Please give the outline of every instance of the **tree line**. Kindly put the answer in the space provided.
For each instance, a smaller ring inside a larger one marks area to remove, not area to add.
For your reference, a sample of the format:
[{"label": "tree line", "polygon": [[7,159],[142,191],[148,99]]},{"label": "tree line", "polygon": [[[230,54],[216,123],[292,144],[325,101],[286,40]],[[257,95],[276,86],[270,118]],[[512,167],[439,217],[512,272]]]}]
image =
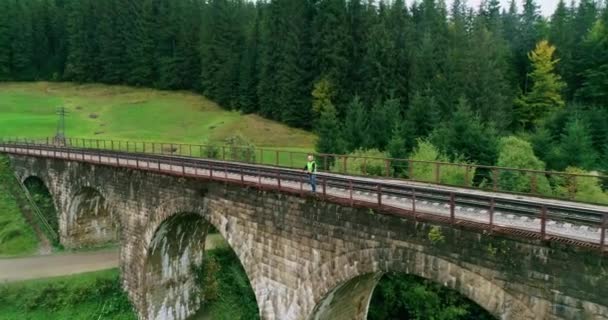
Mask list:
[{"label": "tree line", "polygon": [[422,139],[433,144],[446,158],[491,165],[498,163],[500,137],[514,135],[530,144],[544,168],[561,170],[574,166],[587,170],[608,169],[608,23],[608,11],[604,0],[582,0],[568,4],[561,0],[552,17],[541,17],[537,0],[525,0],[522,9],[513,1],[504,9],[498,0],[485,0],[480,7],[470,8],[464,0],[454,0],[449,8],[443,0],[421,0],[408,5],[402,0],[271,0],[254,2],[239,0],[7,0],[0,2],[0,80],[50,80],[118,84],[199,91],[226,108],[259,114],[294,126],[316,130],[320,137],[316,148],[321,152],[347,153],[362,149],[375,149],[394,157],[409,157]]}]

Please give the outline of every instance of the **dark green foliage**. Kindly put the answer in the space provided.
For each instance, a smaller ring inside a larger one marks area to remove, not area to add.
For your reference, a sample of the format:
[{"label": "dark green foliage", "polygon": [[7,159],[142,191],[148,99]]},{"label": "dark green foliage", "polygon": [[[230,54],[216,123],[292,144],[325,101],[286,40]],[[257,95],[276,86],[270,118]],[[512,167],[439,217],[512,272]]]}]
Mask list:
[{"label": "dark green foliage", "polygon": [[498,137],[493,127],[482,122],[478,115],[473,113],[466,99],[461,98],[456,111],[448,121],[443,122],[433,134],[432,139],[433,143],[453,158],[461,156],[466,160],[486,165],[491,165],[495,163],[498,151],[497,148]]},{"label": "dark green foliage", "polygon": [[237,319],[248,320],[259,319],[258,305],[252,288],[246,274],[235,253],[230,248],[219,248],[206,252],[203,266],[197,274],[198,282],[202,287],[205,297],[201,308],[201,312],[210,314],[215,319],[227,320]]},{"label": "dark green foliage", "polygon": [[1,1],[0,4],[0,80],[7,80],[11,78],[10,70],[11,68],[11,52],[10,41],[11,37],[10,33],[11,29],[10,18],[10,1]]},{"label": "dark green foliage", "polygon": [[[333,153],[340,154],[345,152],[345,144],[342,137],[342,129],[338,121],[335,110],[329,109],[322,113],[316,125],[316,132],[318,136],[316,147],[317,152],[329,154]],[[327,164],[329,168],[333,166],[334,158],[328,158],[328,162]],[[326,171],[327,168],[320,168]]]},{"label": "dark green foliage", "polygon": [[[562,0],[551,17],[541,17],[537,0],[524,0],[520,9],[514,0],[504,9],[498,0],[486,0],[477,8],[469,8],[463,0],[454,0],[448,10],[443,1],[291,0],[246,1],[241,0],[8,0],[0,2],[0,80],[64,80],[80,82],[97,82],[200,91],[224,107],[257,114],[294,126],[323,132],[318,151],[334,153],[372,147],[404,157],[411,152],[417,139],[440,133],[454,119],[466,123],[458,112],[459,98],[465,98],[471,110],[463,116],[475,116],[466,127],[469,134],[489,134],[491,125],[502,136],[522,133],[532,137],[534,149],[545,148],[538,155],[551,170],[567,165],[559,150],[565,121],[555,122],[551,118],[577,103],[584,103],[583,113],[608,109],[608,9],[598,1],[582,0],[572,4]],[[553,79],[564,79],[548,91],[536,66],[528,55],[545,38],[549,41],[546,47],[555,46],[551,72]],[[588,123],[597,160],[593,167],[601,168],[607,144],[602,115],[580,115]],[[446,136],[454,142],[433,141],[453,158],[456,153],[485,164],[492,164],[496,157],[489,151],[474,150]],[[329,117],[315,109],[315,91],[321,84],[336,113]]]},{"label": "dark green foliage", "polygon": [[588,170],[596,169],[595,167],[598,155],[596,151],[593,147],[593,142],[589,126],[585,120],[573,117],[568,122],[565,131],[561,136],[561,140],[557,152],[556,167],[561,170],[562,170],[569,166],[574,166]]},{"label": "dark green foliage", "polygon": [[53,202],[52,196],[42,180],[35,177],[31,177],[25,180],[24,184],[28,190],[32,198],[44,216],[45,219],[51,227],[55,233],[55,234],[59,234],[59,221],[55,206]]},{"label": "dark green foliage", "polygon": [[353,151],[358,148],[363,146],[363,143],[367,140],[366,135],[368,123],[369,120],[367,111],[361,100],[358,96],[355,96],[347,108],[343,131],[343,135],[346,149],[348,151]]},{"label": "dark green foliage", "polygon": [[374,291],[370,304],[368,319],[373,320],[406,319],[420,320],[427,319],[449,320],[466,319],[487,320],[495,319],[483,309],[460,294],[456,292],[429,281],[410,275],[390,273],[383,276]]}]

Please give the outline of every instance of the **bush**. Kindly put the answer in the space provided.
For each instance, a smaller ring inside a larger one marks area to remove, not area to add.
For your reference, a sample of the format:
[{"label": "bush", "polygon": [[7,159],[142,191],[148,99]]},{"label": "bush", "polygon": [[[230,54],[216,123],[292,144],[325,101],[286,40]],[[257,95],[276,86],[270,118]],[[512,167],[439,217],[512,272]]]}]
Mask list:
[{"label": "bush", "polygon": [[[347,173],[350,174],[361,175],[384,176],[386,172],[386,163],[384,159],[389,157],[386,152],[382,152],[376,149],[362,150],[364,149],[358,149],[348,155],[347,166]],[[340,161],[334,166],[335,172],[342,172],[344,162]]]},{"label": "bush", "polygon": [[[564,176],[556,178],[556,191],[557,195],[566,198],[574,196],[574,200],[588,202],[604,204],[608,204],[608,194],[602,190],[600,179],[597,177],[578,177],[571,179]],[[575,167],[568,167],[565,171],[566,173],[586,175],[597,175],[597,172],[588,172]]]},{"label": "bush", "polygon": [[[418,140],[418,144],[410,158],[414,161],[410,169],[412,173],[411,179],[416,180],[430,182],[436,182],[437,166],[435,163],[426,163],[429,162],[442,162],[449,163],[448,157],[440,153],[434,145],[425,140]],[[472,185],[473,179],[476,170],[474,164],[462,161],[460,157],[456,157],[455,163],[460,165],[440,165],[439,170],[439,182],[443,184],[456,185]],[[467,165],[469,171],[467,175]]]},{"label": "bush", "polygon": [[[501,138],[499,146],[499,153],[497,166],[502,167],[526,169],[543,171],[545,168],[545,163],[537,158],[534,153],[532,145],[528,142],[513,136]],[[534,191],[544,195],[551,195],[552,191],[548,179],[542,174],[533,174],[525,172],[513,171],[500,171],[499,179],[498,183],[501,190],[527,193]],[[533,188],[534,183],[537,185]]]},{"label": "bush", "polygon": [[256,148],[254,144],[240,134],[236,134],[225,139],[226,151],[226,160],[238,161],[243,162],[255,162],[256,156]]}]

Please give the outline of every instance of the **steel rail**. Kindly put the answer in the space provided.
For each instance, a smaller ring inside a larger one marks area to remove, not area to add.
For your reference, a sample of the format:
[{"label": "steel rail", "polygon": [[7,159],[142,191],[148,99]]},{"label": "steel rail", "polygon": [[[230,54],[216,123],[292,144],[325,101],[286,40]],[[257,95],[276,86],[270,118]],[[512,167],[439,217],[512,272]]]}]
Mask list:
[{"label": "steel rail", "polygon": [[[433,215],[435,219],[445,220],[447,215],[423,209],[417,202],[433,202],[431,206],[449,208],[450,213],[448,219],[450,223],[464,225],[478,222],[460,219],[456,213],[458,207],[474,207],[490,213],[490,223],[480,224],[491,231],[507,230],[530,233],[531,237],[538,238],[537,225],[518,230],[493,222],[494,214],[501,213],[540,220],[540,238],[580,242],[580,239],[557,236],[546,231],[547,219],[569,223],[578,223],[600,229],[600,238],[598,242],[582,241],[583,246],[598,246],[604,250],[606,246],[605,240],[607,207],[560,201],[549,201],[541,198],[521,197],[514,199],[512,195],[483,192],[471,194],[470,190],[439,189],[428,186],[414,185],[401,181],[387,180],[383,181],[366,178],[320,173],[318,179],[322,183],[323,197],[338,202],[347,202],[354,205],[380,209],[402,215],[412,215],[416,218],[428,218]],[[303,183],[306,179],[306,173],[296,170],[260,165],[168,155],[114,151],[103,149],[66,147],[35,143],[12,143],[0,142],[0,152],[23,154],[45,157],[60,154],[64,159],[119,166],[175,174],[174,167],[181,168],[181,175],[202,178],[196,170],[207,170],[210,179],[229,182],[236,182],[229,176],[237,176],[242,184],[250,184],[257,179],[257,187],[275,189],[285,192],[293,192],[293,185],[299,185],[297,193],[301,195],[309,192],[303,190]],[[411,201],[411,211],[396,207],[390,203],[406,199]],[[339,190],[338,196],[330,195],[331,188]],[[341,197],[345,190],[350,196]],[[163,166],[169,166],[169,170],[162,170]],[[155,169],[151,164],[159,164]],[[140,167],[140,162],[147,164]],[[116,160],[112,164],[110,159]]]}]

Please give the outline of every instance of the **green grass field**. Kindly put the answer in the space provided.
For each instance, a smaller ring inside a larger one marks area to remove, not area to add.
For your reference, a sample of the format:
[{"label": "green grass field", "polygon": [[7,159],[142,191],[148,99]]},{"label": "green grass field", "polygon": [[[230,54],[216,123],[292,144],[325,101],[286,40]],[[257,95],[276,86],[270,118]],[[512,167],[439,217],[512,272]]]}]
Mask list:
[{"label": "green grass field", "polygon": [[137,319],[126,296],[121,289],[117,268],[104,271],[88,273],[72,276],[43,279],[0,285],[0,320],[20,320],[24,319],[39,320],[56,320],[71,319],[75,320],[96,319],[114,319],[118,320]]},{"label": "green grass field", "polygon": [[69,111],[66,126],[66,135],[74,137],[100,139],[116,139],[146,141],[190,143],[197,144],[219,142],[232,135],[239,133],[251,140],[257,147],[269,147],[302,151],[313,150],[315,135],[303,130],[296,129],[253,115],[243,115],[238,112],[227,111],[201,96],[190,92],[177,92],[135,88],[122,86],[86,85],[63,83],[35,82],[37,83],[0,83],[0,137],[20,136],[40,138],[54,136],[57,123],[56,107],[65,106]]}]

